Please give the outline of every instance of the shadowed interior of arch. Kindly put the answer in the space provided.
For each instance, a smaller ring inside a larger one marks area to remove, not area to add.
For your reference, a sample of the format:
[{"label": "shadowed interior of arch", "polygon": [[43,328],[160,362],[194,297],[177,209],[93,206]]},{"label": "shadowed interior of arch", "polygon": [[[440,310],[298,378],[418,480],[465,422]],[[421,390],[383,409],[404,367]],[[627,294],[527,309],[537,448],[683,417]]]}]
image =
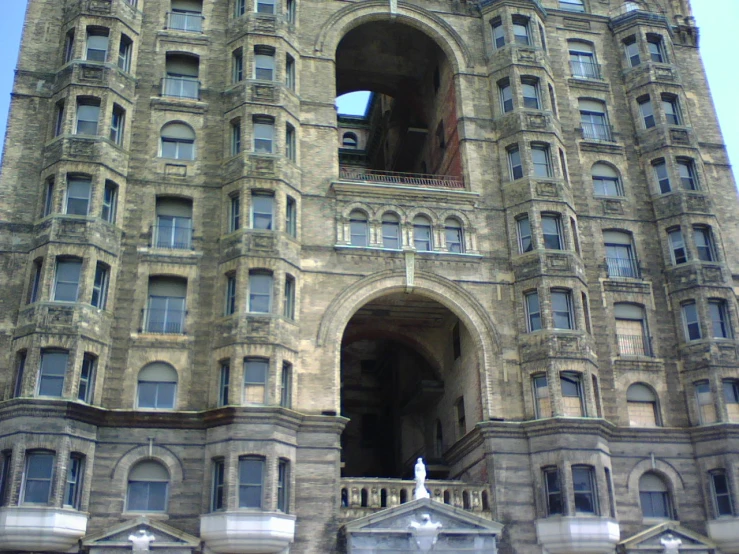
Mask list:
[{"label": "shadowed interior of arch", "polygon": [[467,329],[450,310],[438,302],[417,294],[391,293],[368,302],[357,311],[346,326],[341,347],[341,412],[349,421],[342,436],[342,477],[362,477],[411,478],[416,458],[424,457],[430,478],[446,478],[449,470],[444,456],[447,449],[467,432],[466,413],[473,422],[479,411],[479,393],[476,350],[469,347],[471,340]]},{"label": "shadowed interior of arch", "polygon": [[439,45],[423,32],[401,23],[388,21],[372,21],[358,26],[349,31],[339,43],[336,54],[336,91],[339,96],[358,91],[371,91],[366,111],[338,114],[340,160],[343,174],[356,178],[388,172],[461,177],[462,171],[456,113],[456,96],[452,67]]}]

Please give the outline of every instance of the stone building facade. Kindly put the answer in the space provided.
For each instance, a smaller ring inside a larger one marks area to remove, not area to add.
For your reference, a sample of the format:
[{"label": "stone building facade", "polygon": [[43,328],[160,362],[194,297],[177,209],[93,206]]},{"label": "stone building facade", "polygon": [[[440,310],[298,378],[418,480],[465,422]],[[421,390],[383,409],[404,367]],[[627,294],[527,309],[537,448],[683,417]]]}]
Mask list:
[{"label": "stone building facade", "polygon": [[[739,552],[739,316],[733,285],[739,270],[739,230],[735,186],[702,68],[689,0],[30,0],[13,95],[0,184],[0,549],[15,552],[124,552],[136,544],[164,553],[367,553],[420,551],[533,553]],[[365,117],[336,117],[335,96],[360,89],[375,92]],[[413,465],[419,456],[426,460],[431,500],[413,500]]]}]

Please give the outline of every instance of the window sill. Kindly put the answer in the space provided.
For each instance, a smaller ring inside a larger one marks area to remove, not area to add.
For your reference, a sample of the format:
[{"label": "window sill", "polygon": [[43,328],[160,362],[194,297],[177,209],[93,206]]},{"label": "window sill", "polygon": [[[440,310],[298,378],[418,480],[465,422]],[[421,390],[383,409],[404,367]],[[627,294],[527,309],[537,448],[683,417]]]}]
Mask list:
[{"label": "window sill", "polygon": [[146,511],[134,512],[124,511],[126,512],[122,512],[120,517],[124,519],[137,519],[143,517],[145,517],[152,520],[165,521],[169,519],[169,515],[167,513],[157,512],[150,512]]}]

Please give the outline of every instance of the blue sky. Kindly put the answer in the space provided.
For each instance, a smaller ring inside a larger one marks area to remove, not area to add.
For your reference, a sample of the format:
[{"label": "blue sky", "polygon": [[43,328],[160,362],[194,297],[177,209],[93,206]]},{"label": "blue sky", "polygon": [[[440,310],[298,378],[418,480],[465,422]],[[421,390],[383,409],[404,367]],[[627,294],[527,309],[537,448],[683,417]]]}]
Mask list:
[{"label": "blue sky", "polygon": [[[735,176],[739,182],[739,109],[735,100],[739,84],[739,74],[734,48],[738,47],[737,32],[739,25],[739,0],[691,0],[695,16],[701,32],[701,51],[725,140],[728,146],[730,158],[733,162]],[[17,49],[21,36],[26,0],[0,0],[3,4],[3,15],[0,19],[0,36],[2,40],[0,50],[0,136],[4,137],[14,69],[17,61]]]}]

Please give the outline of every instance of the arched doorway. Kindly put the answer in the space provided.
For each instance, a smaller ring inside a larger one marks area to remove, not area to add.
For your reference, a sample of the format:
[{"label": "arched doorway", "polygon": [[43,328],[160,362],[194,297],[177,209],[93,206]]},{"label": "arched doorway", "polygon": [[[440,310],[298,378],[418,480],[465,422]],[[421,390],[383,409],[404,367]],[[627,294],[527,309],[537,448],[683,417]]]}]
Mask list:
[{"label": "arched doorway", "polygon": [[449,472],[443,452],[470,429],[481,415],[479,372],[479,354],[465,325],[444,305],[423,295],[391,292],[368,302],[357,310],[346,325],[341,342],[341,413],[350,420],[342,434],[342,477],[359,477],[410,478],[417,457],[425,458],[430,478],[445,478]]}]

